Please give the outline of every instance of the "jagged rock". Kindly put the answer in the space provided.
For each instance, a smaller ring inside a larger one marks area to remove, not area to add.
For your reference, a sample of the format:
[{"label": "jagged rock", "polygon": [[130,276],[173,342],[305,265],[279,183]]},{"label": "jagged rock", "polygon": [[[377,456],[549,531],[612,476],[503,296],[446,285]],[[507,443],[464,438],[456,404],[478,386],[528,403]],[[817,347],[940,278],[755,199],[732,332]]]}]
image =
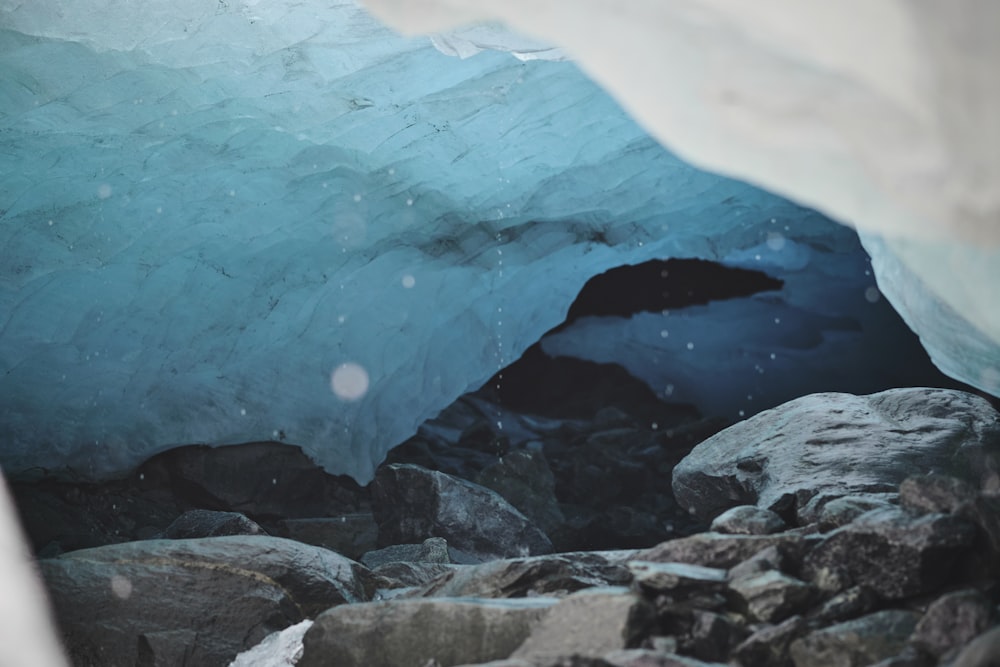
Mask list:
[{"label": "jagged rock", "polygon": [[371,667],[375,665],[426,665],[431,659],[442,665],[474,664],[507,658],[523,643],[532,630],[557,602],[555,598],[534,597],[518,599],[493,600],[466,598],[399,599],[335,607],[319,615],[304,637],[304,654],[297,667]]},{"label": "jagged rock", "polygon": [[1000,627],[995,627],[977,637],[959,652],[951,667],[1000,667]]},{"label": "jagged rock", "polygon": [[566,523],[555,494],[555,479],[544,456],[540,451],[524,450],[516,450],[501,457],[497,462],[481,471],[473,481],[498,493],[549,536],[554,535]]},{"label": "jagged rock", "polygon": [[786,667],[792,663],[789,655],[789,645],[793,641],[807,632],[809,627],[806,621],[800,616],[793,616],[777,625],[768,625],[749,636],[734,649],[731,654],[743,667]]},{"label": "jagged rock", "polygon": [[388,591],[397,591],[394,595],[399,594],[398,589],[422,587],[427,586],[440,577],[462,566],[440,563],[389,562],[372,569],[372,573],[376,578],[379,590],[376,595],[377,600],[379,595],[389,597]]},{"label": "jagged rock", "polygon": [[150,458],[133,473],[131,482],[151,498],[158,498],[166,504],[174,504],[181,510],[199,508],[240,512],[260,522],[269,517],[282,518],[317,517],[357,511],[367,504],[367,494],[350,477],[329,475],[305,455],[299,447],[276,442],[260,442],[239,445],[212,447],[197,445],[174,448]]},{"label": "jagged rock", "polygon": [[716,661],[721,662],[726,660],[731,649],[743,639],[747,634],[743,626],[735,621],[727,615],[708,611],[696,611],[693,615],[693,622],[689,635],[684,642],[684,652],[699,659],[712,662]]},{"label": "jagged rock", "polygon": [[378,527],[371,512],[347,514],[335,517],[318,517],[287,519],[276,523],[277,532],[280,536],[332,550],[357,561],[364,554],[377,548]]},{"label": "jagged rock", "polygon": [[786,551],[776,546],[770,546],[758,552],[752,556],[729,569],[728,576],[731,581],[753,577],[769,571],[775,570],[786,572],[790,569],[791,559]]},{"label": "jagged rock", "polygon": [[716,533],[701,533],[687,537],[667,541],[649,549],[638,552],[635,556],[635,560],[658,562],[675,562],[696,564],[708,567],[729,568],[749,558],[765,548],[779,545],[790,553],[803,553],[807,547],[821,539],[814,536],[788,532],[771,535],[731,535]]},{"label": "jagged rock", "polygon": [[256,646],[239,654],[228,667],[294,667],[302,654],[302,643],[304,635],[312,624],[313,620],[306,620],[280,631],[269,635]]},{"label": "jagged rock", "polygon": [[944,655],[954,648],[963,646],[986,629],[989,625],[993,615],[993,609],[989,600],[979,590],[969,589],[947,594],[939,598],[930,605],[917,625],[912,639],[913,643],[939,657]]},{"label": "jagged rock", "polygon": [[371,486],[374,515],[379,527],[379,542],[382,546],[420,542],[429,537],[441,537],[447,540],[453,551],[453,560],[485,561],[494,559],[550,553],[553,546],[544,533],[494,491],[455,477],[409,464],[393,464],[380,467]]},{"label": "jagged rock", "polygon": [[905,508],[922,513],[954,513],[964,504],[972,501],[977,495],[976,489],[967,481],[950,476],[938,474],[929,474],[909,477],[900,484],[900,504]]},{"label": "jagged rock", "polygon": [[364,554],[361,559],[362,564],[369,568],[373,569],[385,564],[395,562],[428,563],[451,563],[447,541],[439,537],[426,538],[421,544],[399,544],[390,546]]},{"label": "jagged rock", "polygon": [[[845,496],[831,499],[823,504],[817,515],[817,522],[823,530],[829,530],[843,526],[853,521],[860,516],[875,509],[884,509],[894,506],[886,497],[895,497],[897,494],[873,494],[871,495],[861,495]],[[809,504],[813,504],[818,498],[814,498]]]},{"label": "jagged rock", "polygon": [[870,511],[847,525],[833,531],[804,558],[804,566],[807,576],[824,590],[839,590],[858,583],[868,586],[885,598],[897,599],[928,591],[944,583],[953,573],[951,567],[965,549],[972,545],[976,534],[974,526],[966,520],[950,515],[932,514],[916,517],[899,508]]},{"label": "jagged rock", "polygon": [[758,535],[777,533],[787,528],[784,520],[774,512],[751,505],[742,505],[730,508],[715,518],[711,524],[711,530],[720,533]]},{"label": "jagged rock", "polygon": [[426,596],[509,598],[530,595],[562,595],[595,586],[615,586],[629,583],[631,575],[624,562],[632,552],[588,552],[584,553],[546,555],[526,558],[499,560],[454,569],[414,594]]},{"label": "jagged rock", "polygon": [[797,516],[800,523],[813,522],[817,517],[803,514],[807,502],[816,495],[838,496],[879,491],[893,492],[906,477],[939,467],[959,471],[977,479],[981,469],[972,465],[1000,436],[1000,419],[991,405],[980,397],[957,391],[941,389],[910,388],[893,389],[864,397],[830,392],[801,397],[738,423],[698,445],[673,470],[673,490],[678,502],[699,517],[710,519],[732,506],[750,504]]},{"label": "jagged rock", "polygon": [[664,563],[648,562],[635,560],[629,562],[628,566],[633,575],[635,584],[641,589],[653,594],[666,593],[677,595],[684,595],[692,591],[705,592],[721,592],[727,588],[727,570],[683,563],[668,562]]},{"label": "jagged rock", "polygon": [[827,600],[821,605],[810,611],[806,616],[810,620],[822,625],[827,625],[843,621],[863,615],[873,610],[878,602],[878,596],[869,588],[865,586],[854,586],[835,595]]},{"label": "jagged rock", "polygon": [[816,591],[813,586],[775,570],[771,570],[748,578],[739,578],[730,582],[730,588],[743,599],[752,618],[769,623],[779,622],[792,615],[804,613],[805,608],[815,595]]},{"label": "jagged rock", "polygon": [[555,605],[533,629],[528,637],[509,657],[541,664],[572,656],[598,658],[613,650],[634,647],[655,623],[655,611],[647,601],[623,587],[587,589],[570,595]]},{"label": "jagged rock", "polygon": [[259,525],[240,513],[234,512],[222,512],[207,510],[189,510],[173,521],[164,531],[164,536],[168,539],[179,539],[236,535],[250,535],[267,534]]},{"label": "jagged rock", "polygon": [[68,650],[75,664],[96,665],[176,664],[181,665],[224,664],[265,637],[334,605],[368,600],[369,575],[363,567],[331,551],[280,538],[244,535],[182,540],[155,540],[126,543],[76,551],[40,564]]},{"label": "jagged rock", "polygon": [[814,631],[803,637],[792,642],[788,650],[796,667],[863,667],[898,654],[902,651],[920,616],[912,612],[896,610],[886,610]]}]

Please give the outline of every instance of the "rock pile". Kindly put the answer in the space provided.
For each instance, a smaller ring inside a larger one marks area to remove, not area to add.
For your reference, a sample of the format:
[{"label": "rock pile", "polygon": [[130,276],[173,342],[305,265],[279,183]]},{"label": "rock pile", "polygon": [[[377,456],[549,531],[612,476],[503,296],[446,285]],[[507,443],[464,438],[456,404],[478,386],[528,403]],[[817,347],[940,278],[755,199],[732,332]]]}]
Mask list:
[{"label": "rock pile", "polygon": [[[609,465],[603,501],[637,500],[638,509],[616,515],[627,525],[661,507],[671,522],[675,515],[663,429],[602,422],[585,434],[563,432],[562,448],[575,450],[568,460],[559,456],[551,423],[535,447],[512,441],[500,460],[480,447],[464,464],[427,438],[408,447],[421,462],[388,461],[368,490],[327,490],[332,516],[233,515],[234,504],[212,491],[213,507],[164,521],[157,538],[72,551],[41,561],[69,652],[77,665],[309,665],[373,665],[530,667],[773,666],[985,667],[1000,659],[1000,495],[1000,415],[978,398],[953,391],[907,389],[863,397],[828,395],[801,398],[709,437],[676,465],[672,484],[678,503],[705,523],[706,531],[666,535],[662,521],[650,532],[608,531],[603,550],[569,550],[560,546],[582,540],[597,517],[581,502],[597,476],[587,468]],[[378,538],[351,541],[352,555],[267,534],[300,520],[358,535],[346,517],[367,513]],[[465,474],[471,479],[427,468],[437,462]],[[566,479],[589,480],[569,497]],[[640,472],[632,464],[644,456],[657,463]],[[670,427],[676,432],[703,428],[691,422]],[[494,446],[481,434],[460,439]],[[611,453],[624,455],[616,466],[608,462]]]}]

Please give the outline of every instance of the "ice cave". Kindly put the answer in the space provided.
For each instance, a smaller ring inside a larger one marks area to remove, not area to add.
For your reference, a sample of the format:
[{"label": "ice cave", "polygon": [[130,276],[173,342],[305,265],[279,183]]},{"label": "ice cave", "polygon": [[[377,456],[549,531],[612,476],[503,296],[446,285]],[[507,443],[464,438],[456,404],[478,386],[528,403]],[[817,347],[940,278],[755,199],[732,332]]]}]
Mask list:
[{"label": "ice cave", "polygon": [[[495,382],[528,350],[533,360],[571,359],[619,366],[661,400],[734,422],[814,391],[870,393],[893,387],[941,386],[1000,397],[1000,40],[1000,9],[988,3],[841,2],[824,8],[782,0],[758,3],[567,0],[204,1],[0,0],[0,465],[8,476],[35,470],[94,481],[127,474],[152,456],[178,446],[276,442],[296,445],[327,471],[368,483],[389,452],[463,395]],[[507,416],[499,404],[493,426],[502,434]]]}]

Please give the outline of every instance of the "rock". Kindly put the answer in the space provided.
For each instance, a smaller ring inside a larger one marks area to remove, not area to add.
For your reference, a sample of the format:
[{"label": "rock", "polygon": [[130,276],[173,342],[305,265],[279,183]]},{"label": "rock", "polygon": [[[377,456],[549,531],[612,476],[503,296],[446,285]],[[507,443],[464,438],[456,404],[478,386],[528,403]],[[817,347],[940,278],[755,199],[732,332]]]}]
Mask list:
[{"label": "rock", "polygon": [[377,665],[427,665],[431,659],[442,665],[476,664],[509,657],[525,640],[532,630],[557,602],[555,598],[536,597],[511,600],[491,600],[467,598],[398,599],[390,601],[338,606],[320,614],[304,637],[304,654],[297,667],[371,667]]},{"label": "rock", "polygon": [[498,493],[549,536],[554,535],[566,522],[555,495],[555,479],[544,456],[540,451],[516,450],[502,457],[495,463],[485,469],[475,478],[475,482]]},{"label": "rock", "polygon": [[809,545],[817,542],[820,538],[794,533],[787,532],[773,535],[729,535],[717,533],[701,533],[687,537],[667,541],[649,549],[638,552],[635,556],[635,560],[658,562],[675,562],[696,564],[708,567],[729,568],[749,558],[765,548],[779,545],[790,554],[802,554]]},{"label": "rock", "polygon": [[976,528],[967,521],[951,515],[932,514],[916,517],[897,507],[869,512],[847,525],[833,531],[804,558],[804,568],[807,576],[824,590],[837,590],[851,585],[864,584],[887,599],[898,599],[929,591],[942,584],[953,574],[951,566],[974,541]]},{"label": "rock", "polygon": [[801,616],[794,616],[777,625],[768,625],[752,634],[738,645],[730,654],[744,667],[788,667],[791,663],[788,653],[791,642],[806,633],[809,626]]},{"label": "rock", "polygon": [[259,644],[252,648],[237,655],[229,667],[294,667],[301,657],[303,650],[302,645],[303,637],[313,622],[308,619],[283,630],[269,635]]},{"label": "rock", "polygon": [[902,651],[919,618],[917,614],[907,611],[887,610],[811,632],[807,635],[792,642],[789,651],[796,667],[863,667],[898,654]]},{"label": "rock", "polygon": [[[875,495],[863,495],[845,496],[832,499],[823,504],[817,515],[817,520],[822,530],[830,530],[848,524],[863,514],[876,509],[883,509],[893,507],[893,503],[884,498],[888,496],[895,497],[896,494],[877,494]],[[810,506],[815,501],[818,497],[810,501]]]},{"label": "rock", "polygon": [[222,512],[207,510],[189,510],[172,522],[164,531],[164,536],[168,539],[179,539],[222,536],[229,535],[250,535],[267,534],[259,525],[240,513],[234,512]]},{"label": "rock", "polygon": [[126,543],[77,551],[39,563],[73,664],[90,665],[180,664],[224,664],[271,633],[285,628],[334,605],[368,600],[369,575],[361,566],[330,551],[280,538],[242,535],[183,540],[154,540]]},{"label": "rock", "polygon": [[396,591],[402,588],[426,587],[443,575],[463,566],[459,566],[442,563],[389,562],[375,568],[371,571],[377,580],[378,590],[375,596],[390,597],[389,591]]},{"label": "rock", "polygon": [[730,582],[730,588],[743,599],[752,618],[769,623],[779,622],[794,614],[804,613],[808,604],[815,596],[816,591],[813,586],[775,570],[771,570],[748,578],[740,578]]},{"label": "rock", "polygon": [[237,445],[214,447],[196,445],[175,448],[154,456],[138,467],[131,479],[132,484],[152,498],[158,497],[166,504],[173,503],[181,510],[198,508],[240,512],[263,524],[265,519],[312,517],[355,512],[367,504],[367,494],[350,477],[330,475],[308,458],[299,447],[276,442],[259,442]]},{"label": "rock", "polygon": [[822,605],[811,610],[806,616],[809,620],[821,625],[827,625],[857,617],[872,611],[880,599],[870,588],[863,586],[854,586],[837,594],[825,601]]},{"label": "rock", "polygon": [[911,645],[905,647],[899,654],[880,661],[870,667],[935,667],[938,663],[935,659],[923,651]]},{"label": "rock", "polygon": [[[722,664],[705,662],[701,660],[683,655],[667,654],[646,649],[625,649],[611,652],[605,655],[598,666],[595,662],[595,667],[726,667]],[[577,663],[568,663],[572,667]]]},{"label": "rock", "polygon": [[789,570],[792,560],[785,551],[777,546],[770,546],[758,552],[754,555],[729,569],[728,576],[730,581],[753,577],[766,572],[774,570],[785,572]]},{"label": "rock", "polygon": [[684,643],[684,652],[701,660],[722,662],[726,660],[731,649],[743,639],[747,634],[743,626],[735,622],[728,615],[707,611],[696,611],[693,615],[693,622],[689,636]]},{"label": "rock", "polygon": [[653,594],[666,593],[677,595],[684,595],[692,591],[707,592],[721,592],[727,588],[727,571],[720,569],[682,563],[661,563],[638,561],[629,561],[628,566],[633,575],[635,584],[640,588]]},{"label": "rock", "polygon": [[569,595],[553,607],[531,632],[527,639],[511,654],[511,658],[527,660],[537,664],[545,664],[561,658],[576,656],[598,658],[613,650],[634,647],[655,623],[655,613],[652,606],[639,596],[622,587],[588,589]]},{"label": "rock", "polygon": [[354,560],[359,560],[363,554],[376,549],[377,545],[378,528],[372,513],[352,513],[334,517],[320,517],[285,519],[276,524],[280,536],[332,550]]},{"label": "rock", "polygon": [[951,667],[1000,667],[1000,627],[995,627],[980,635],[971,642],[959,652]]},{"label": "rock", "polygon": [[361,561],[366,567],[373,569],[382,565],[395,562],[426,563],[450,563],[447,541],[439,537],[432,537],[425,540],[420,544],[404,544],[394,545],[366,553],[362,556]]},{"label": "rock", "polygon": [[946,475],[936,474],[910,476],[900,484],[900,504],[905,508],[922,513],[954,513],[964,504],[973,501],[977,494],[976,489],[967,481]]},{"label": "rock", "polygon": [[917,625],[911,641],[916,645],[939,657],[943,656],[954,648],[961,647],[986,630],[993,616],[993,608],[988,598],[976,589],[968,589],[947,594],[939,598],[930,605]]},{"label": "rock", "polygon": [[457,568],[447,573],[416,593],[421,596],[476,597],[505,598],[535,595],[563,595],[589,587],[625,585],[631,581],[631,574],[623,562],[631,552],[589,552],[585,553],[546,555],[526,558],[500,560]]},{"label": "rock", "polygon": [[698,445],[673,470],[673,490],[679,503],[698,516],[709,520],[732,506],[751,504],[796,516],[801,524],[818,518],[802,514],[807,502],[816,495],[840,496],[881,491],[893,492],[906,477],[939,468],[960,470],[971,478],[979,474],[971,464],[1000,437],[1000,421],[996,412],[985,399],[963,392],[941,389],[910,388],[894,389],[866,396],[832,393],[813,394],[789,402],[734,425]]},{"label": "rock", "polygon": [[384,545],[420,542],[429,537],[443,537],[459,554],[453,553],[453,560],[460,561],[466,557],[476,561],[550,553],[553,547],[547,536],[505,500],[493,491],[464,480],[409,464],[393,464],[380,467],[371,486],[374,515],[379,527],[379,543]]},{"label": "rock", "polygon": [[733,507],[719,515],[712,521],[711,530],[719,533],[757,535],[777,533],[787,528],[783,519],[772,511],[751,505],[742,505]]}]

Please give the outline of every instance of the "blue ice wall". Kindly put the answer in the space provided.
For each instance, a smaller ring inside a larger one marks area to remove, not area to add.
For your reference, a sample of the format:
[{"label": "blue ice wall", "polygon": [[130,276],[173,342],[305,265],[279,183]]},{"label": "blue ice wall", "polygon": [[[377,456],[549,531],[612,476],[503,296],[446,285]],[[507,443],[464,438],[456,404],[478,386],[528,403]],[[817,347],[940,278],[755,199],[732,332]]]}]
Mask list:
[{"label": "blue ice wall", "polygon": [[[170,445],[280,439],[300,445],[327,469],[367,481],[387,450],[460,395],[480,384],[558,322],[587,278],[614,265],[657,257],[731,258],[761,246],[778,220],[787,238],[821,243],[833,223],[763,191],[693,169],[666,152],[570,63],[521,61],[495,52],[464,60],[444,56],[425,41],[395,37],[349,1],[308,12],[198,3],[150,4],[144,10],[95,2],[103,14],[43,1],[31,10],[10,0],[1,3],[0,40],[0,461],[6,470],[69,466],[88,478],[116,474]],[[820,252],[810,258],[829,282],[838,281],[836,265]],[[802,298],[823,304],[824,282]]]}]

